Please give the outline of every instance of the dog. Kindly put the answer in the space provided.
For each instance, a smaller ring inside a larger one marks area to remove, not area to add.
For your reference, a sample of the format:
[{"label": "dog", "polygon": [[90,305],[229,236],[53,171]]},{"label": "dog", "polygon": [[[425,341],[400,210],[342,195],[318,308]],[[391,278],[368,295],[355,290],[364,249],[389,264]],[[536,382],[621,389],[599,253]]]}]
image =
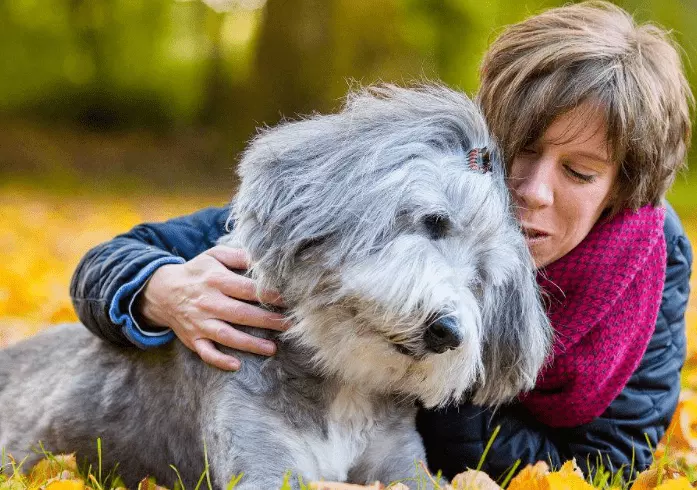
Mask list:
[{"label": "dog", "polygon": [[464,95],[438,84],[407,88],[384,85],[352,92],[339,113],[313,116],[260,131],[247,148],[238,167],[241,183],[232,207],[233,230],[221,242],[247,249],[259,287],[277,289],[288,305],[292,327],[284,334],[244,327],[238,328],[278,341],[278,354],[270,358],[224,349],[243,359],[240,372],[224,372],[207,365],[177,340],[165,347],[143,352],[112,346],[94,337],[79,323],[51,329],[0,352],[0,445],[17,458],[36,458],[29,449],[41,440],[44,449],[94,458],[96,437],[103,439],[102,466],[116,466],[130,487],[146,474],[171,484],[176,466],[186,486],[196,484],[206,457],[214,487],[223,489],[234,475],[245,474],[236,489],[278,489],[287,469],[299,473],[306,481],[323,479],[360,483],[402,480],[414,474],[415,462],[426,458],[415,424],[417,404],[433,408],[466,398],[480,405],[498,405],[532,387],[550,349],[551,331],[536,287],[534,267],[508,197],[501,162],[478,106]]}]

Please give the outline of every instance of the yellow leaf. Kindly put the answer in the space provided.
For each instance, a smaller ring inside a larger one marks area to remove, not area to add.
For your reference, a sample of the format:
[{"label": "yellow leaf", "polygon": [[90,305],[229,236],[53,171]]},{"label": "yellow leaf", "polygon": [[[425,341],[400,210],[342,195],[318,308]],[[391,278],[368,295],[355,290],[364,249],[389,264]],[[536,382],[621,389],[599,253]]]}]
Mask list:
[{"label": "yellow leaf", "polygon": [[583,473],[577,465],[575,459],[573,459],[564,463],[559,471],[562,475],[568,476],[574,474],[583,479]]},{"label": "yellow leaf", "polygon": [[545,462],[540,461],[533,465],[528,465],[515,476],[509,483],[508,490],[540,490],[541,488],[543,477],[549,473],[549,467]]},{"label": "yellow leaf", "polygon": [[47,485],[45,490],[85,490],[85,486],[84,481],[80,480],[70,479],[68,480],[56,480],[52,482]]},{"label": "yellow leaf", "polygon": [[[655,490],[656,488],[663,487],[664,484],[670,481],[676,481],[685,478],[685,474],[680,470],[671,466],[665,465],[660,463],[655,464],[648,469],[640,473],[635,481],[629,490]],[[678,489],[671,486],[670,488],[664,490],[676,490]],[[661,484],[658,483],[660,479]]]},{"label": "yellow leaf", "polygon": [[510,483],[508,488],[511,490],[594,490],[593,486],[586,482],[581,471],[577,466],[574,460],[565,462],[558,472],[549,472],[548,466],[543,462],[539,462],[533,466],[529,465],[520,472]]},{"label": "yellow leaf", "polygon": [[30,475],[30,480],[35,483],[43,483],[50,479],[60,477],[64,471],[68,471],[71,475],[72,478],[78,471],[75,455],[73,453],[68,455],[57,455],[50,458],[46,458],[38,462],[32,469]]},{"label": "yellow leaf", "polygon": [[545,490],[594,490],[594,487],[587,482],[581,477],[574,472],[560,472],[551,473],[543,478],[543,483],[542,488]]},{"label": "yellow leaf", "polygon": [[670,479],[659,485],[654,490],[694,490],[688,478],[683,476],[676,479]]},{"label": "yellow leaf", "polygon": [[677,408],[670,425],[666,433],[664,440],[667,446],[674,449],[697,449],[697,400],[693,397],[683,399],[679,402]]}]

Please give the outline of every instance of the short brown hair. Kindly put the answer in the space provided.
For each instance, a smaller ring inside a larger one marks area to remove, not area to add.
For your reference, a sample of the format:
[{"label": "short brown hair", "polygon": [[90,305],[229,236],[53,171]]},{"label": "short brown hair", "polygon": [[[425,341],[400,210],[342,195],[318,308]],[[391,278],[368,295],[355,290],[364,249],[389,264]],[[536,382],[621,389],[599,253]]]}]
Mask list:
[{"label": "short brown hair", "polygon": [[614,5],[599,0],[551,9],[510,26],[493,42],[483,60],[479,98],[491,130],[499,141],[507,165],[527,145],[537,140],[558,116],[587,101],[598,103],[605,113],[611,158],[621,165],[612,214],[624,208],[634,209],[650,203],[657,205],[672,184],[678,171],[684,166],[691,135],[691,112],[694,100],[684,73],[677,46],[666,31],[652,24],[638,25],[629,13]]}]

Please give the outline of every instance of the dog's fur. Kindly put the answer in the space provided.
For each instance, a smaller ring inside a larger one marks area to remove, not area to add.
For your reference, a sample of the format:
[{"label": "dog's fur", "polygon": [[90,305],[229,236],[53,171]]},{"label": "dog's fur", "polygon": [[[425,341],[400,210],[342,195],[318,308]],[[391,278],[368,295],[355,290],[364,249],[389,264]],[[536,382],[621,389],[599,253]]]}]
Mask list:
[{"label": "dog's fur", "polygon": [[[260,133],[248,148],[240,165],[241,187],[233,206],[234,231],[223,242],[244,247],[252,257],[252,272],[260,286],[278,289],[288,304],[294,327],[278,338],[278,354],[271,359],[235,351],[243,360],[241,371],[229,374],[206,365],[179,342],[147,352],[116,348],[92,336],[80,325],[58,327],[0,352],[0,444],[19,459],[31,454],[29,448],[41,440],[47,449],[93,457],[96,437],[102,437],[105,468],[119,462],[119,471],[130,485],[147,474],[171,485],[174,464],[189,485],[201,474],[204,440],[215,487],[222,488],[233,475],[245,472],[240,489],[278,488],[285,470],[295,470],[307,479],[391,482],[413,475],[415,460],[424,459],[423,446],[414,426],[416,400],[431,408],[468,395],[478,404],[499,404],[532,386],[548,351],[551,332],[538,298],[530,255],[511,212],[500,164],[493,150],[493,172],[486,173],[469,170],[465,156],[472,147],[494,147],[480,112],[467,97],[439,85],[412,89],[381,87],[353,93],[341,113],[285,123]],[[442,353],[433,352],[424,336],[435,323],[447,321],[458,337],[458,343]],[[275,336],[271,332],[245,328],[260,336]]]}]

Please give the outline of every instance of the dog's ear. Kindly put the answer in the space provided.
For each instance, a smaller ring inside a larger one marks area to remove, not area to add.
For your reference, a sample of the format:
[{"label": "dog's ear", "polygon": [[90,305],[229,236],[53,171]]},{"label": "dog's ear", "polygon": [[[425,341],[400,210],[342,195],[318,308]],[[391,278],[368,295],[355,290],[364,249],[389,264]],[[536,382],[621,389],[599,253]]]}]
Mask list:
[{"label": "dog's ear", "polygon": [[297,265],[302,263],[312,254],[320,253],[322,248],[330,238],[331,234],[311,233],[301,233],[302,228],[308,224],[301,221],[300,216],[294,216],[287,220],[276,220],[277,215],[273,212],[267,215],[262,215],[254,210],[254,204],[263,205],[263,202],[248,199],[246,203],[248,208],[237,212],[234,234],[250,256],[255,277],[264,283],[264,287],[280,290],[284,290],[289,276],[293,271],[297,272]]},{"label": "dog's ear", "polygon": [[[475,389],[473,400],[475,404],[488,405],[497,405],[508,401],[522,391],[528,391],[534,387],[538,372],[542,367],[550,351],[552,335],[552,329],[542,306],[530,260],[523,260],[520,267],[501,285],[491,288],[485,292],[482,316],[484,377]],[[521,252],[522,258],[527,258],[527,251]]]},{"label": "dog's ear", "polygon": [[[286,287],[291,274],[298,272],[298,264],[311,253],[319,252],[330,236],[337,235],[344,223],[340,214],[335,211],[342,203],[330,189],[344,189],[345,172],[332,163],[333,154],[340,138],[330,116],[318,116],[311,120],[286,122],[274,128],[263,131],[254,139],[245,152],[238,168],[241,184],[233,206],[235,226],[234,233],[237,242],[246,249],[253,265],[253,273],[262,286],[287,292]],[[333,140],[336,146],[326,143]],[[334,168],[331,172],[323,167]]]}]

